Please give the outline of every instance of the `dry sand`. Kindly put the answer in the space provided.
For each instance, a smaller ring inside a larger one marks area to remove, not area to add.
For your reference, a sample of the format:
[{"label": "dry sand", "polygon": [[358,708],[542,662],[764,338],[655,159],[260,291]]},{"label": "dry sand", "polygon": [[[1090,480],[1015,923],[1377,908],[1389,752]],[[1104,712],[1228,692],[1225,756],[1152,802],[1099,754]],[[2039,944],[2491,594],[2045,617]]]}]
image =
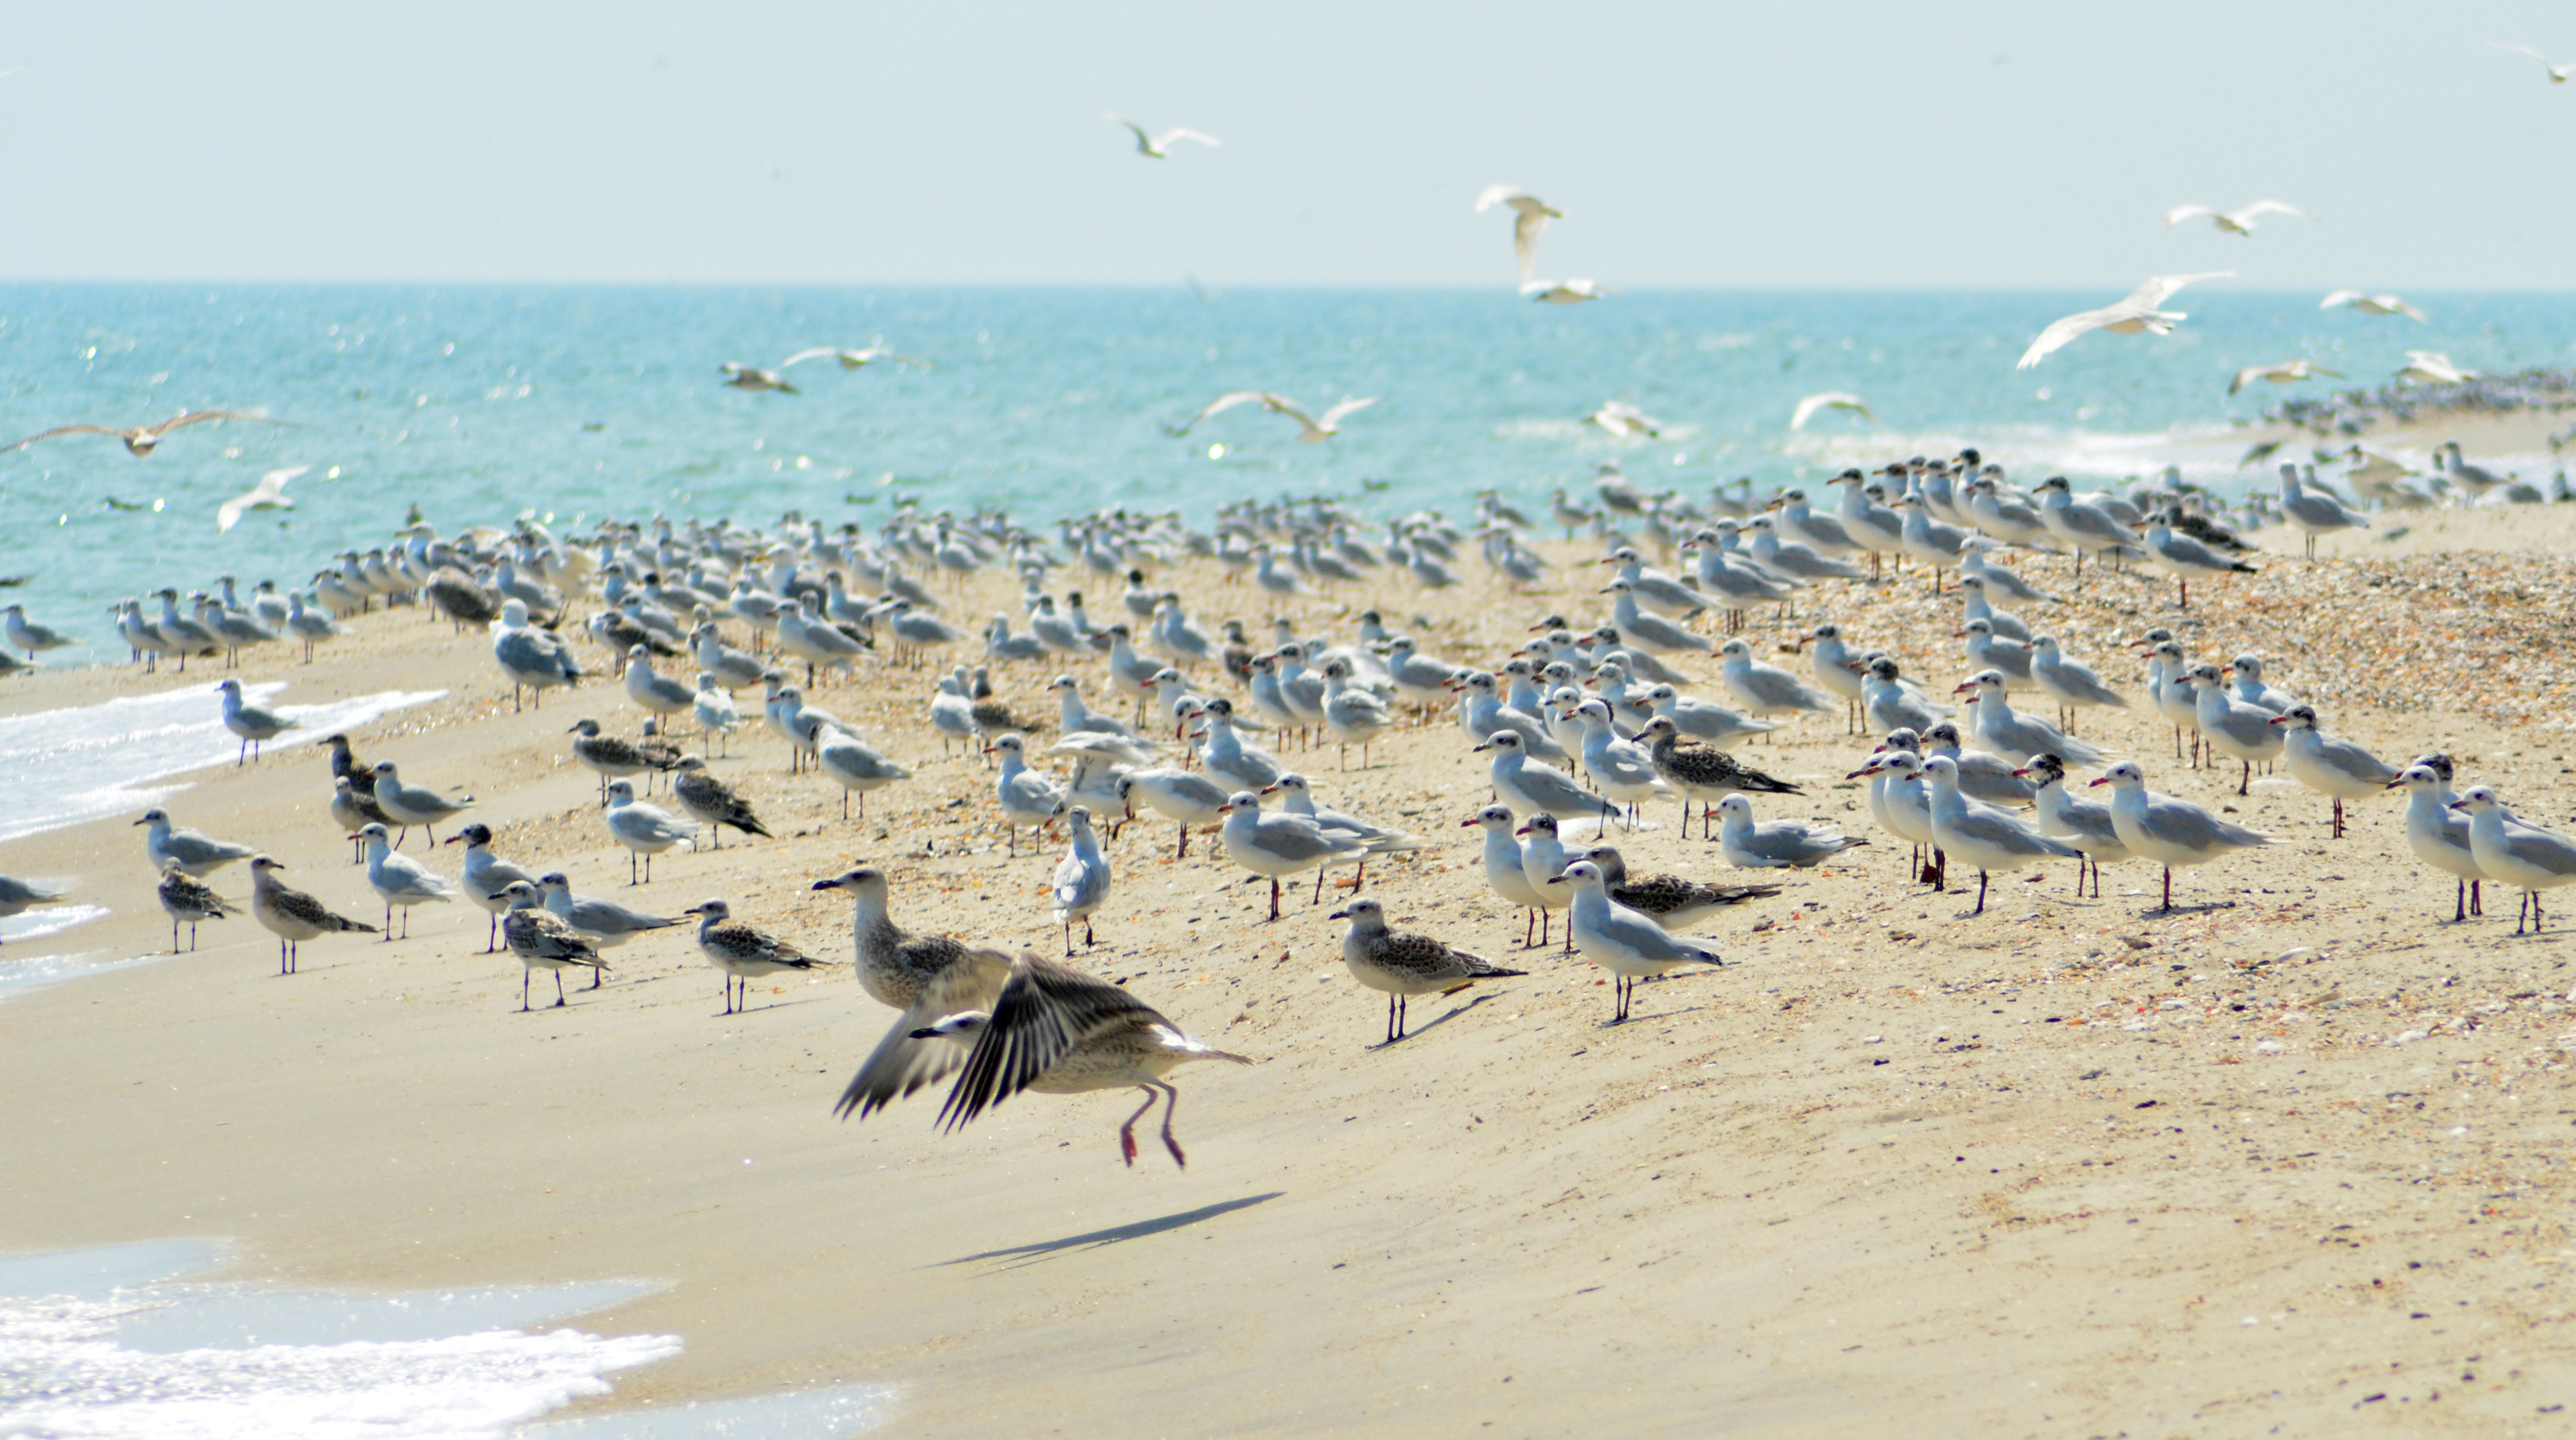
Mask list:
[{"label": "dry sand", "polygon": [[[2405,853],[2396,802],[2357,805],[2350,839],[2324,839],[2325,803],[2288,783],[2183,768],[2165,727],[2135,716],[2085,725],[2171,792],[2225,805],[2284,843],[2180,877],[2177,913],[2154,915],[2155,870],[2113,866],[2101,902],[2075,898],[2070,867],[1999,878],[1986,914],[1915,885],[1841,777],[1868,748],[1824,716],[1738,753],[1809,788],[1763,812],[1821,815],[1873,844],[1710,927],[1727,969],[1644,987],[1627,1026],[1589,964],[1515,949],[1521,923],[1483,888],[1465,818],[1484,800],[1483,769],[1446,722],[1383,744],[1365,774],[1299,755],[1326,800],[1420,832],[1431,848],[1368,873],[1392,916],[1533,972],[1416,1010],[1413,1038],[1381,1049],[1382,1001],[1342,970],[1330,900],[1261,924],[1265,894],[1198,842],[1175,864],[1167,823],[1127,830],[1098,949],[1079,961],[1258,1066],[1181,1070],[1183,1172],[1151,1144],[1129,1170],[1113,1137],[1132,1095],[1016,1098],[959,1136],[934,1133],[935,1092],[863,1123],[833,1120],[832,1099],[891,1019],[848,975],[756,987],[749,1014],[721,1016],[718,981],[680,934],[642,938],[567,1009],[515,1014],[518,966],[481,951],[483,911],[424,908],[408,942],[317,941],[291,980],[248,919],[207,925],[202,951],[23,994],[0,1005],[0,1237],[24,1250],[196,1234],[239,1238],[239,1278],[370,1288],[646,1277],[668,1287],[580,1323],[685,1336],[681,1358],[622,1378],[608,1408],[830,1383],[894,1382],[904,1433],[2018,1434],[2320,1434],[2347,1425],[2561,1434],[2576,1391],[2568,1286],[2570,941],[2512,935],[2513,894],[2455,927],[2450,886]],[[920,777],[874,798],[864,825],[749,728],[717,770],[744,787],[781,838],[666,858],[631,892],[563,734],[584,713],[630,734],[639,717],[607,684],[514,715],[479,638],[408,612],[366,619],[322,668],[262,655],[243,674],[294,680],[296,702],[399,686],[453,693],[358,735],[417,782],[470,785],[505,854],[665,913],[719,895],[743,918],[846,961],[848,904],[806,886],[864,855],[893,867],[900,920],[989,942],[1054,944],[1038,898],[1054,850],[1006,861],[980,760],[944,757],[922,718],[928,673],[871,670],[818,702],[877,725]],[[2562,821],[2575,794],[2566,554],[2447,556],[2359,544],[2331,565],[2278,561],[2174,614],[2169,584],[2093,576],[2044,622],[2137,693],[2119,639],[2177,621],[2198,655],[2269,654],[2272,677],[2389,759],[2441,746],[2535,820]],[[328,817],[322,752],[279,747],[257,768],[202,771],[167,802],[182,821],[274,850],[303,885],[372,920],[376,904]],[[121,818],[0,846],[0,871],[67,876],[114,915],[22,950],[147,955],[167,943],[138,834]],[[1367,592],[1440,654],[1491,661],[1540,613],[1596,607],[1589,567],[1550,594]],[[1829,585],[1806,610],[1951,680],[1950,607],[1910,573],[1897,586]],[[95,670],[9,683],[0,708],[19,713],[177,682]],[[1669,806],[1624,845],[1634,867],[1724,876],[1716,847],[1678,837]],[[1202,568],[1176,577],[1201,616],[1266,619],[1269,607]],[[1021,668],[1003,683],[1025,706],[1051,671]]]}]

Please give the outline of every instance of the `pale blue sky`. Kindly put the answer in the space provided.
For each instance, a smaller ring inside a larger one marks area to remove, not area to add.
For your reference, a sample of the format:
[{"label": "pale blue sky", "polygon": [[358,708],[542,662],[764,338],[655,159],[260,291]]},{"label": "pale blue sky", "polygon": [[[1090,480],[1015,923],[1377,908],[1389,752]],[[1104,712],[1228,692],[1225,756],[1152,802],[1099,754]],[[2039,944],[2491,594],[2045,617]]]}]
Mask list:
[{"label": "pale blue sky", "polygon": [[[1032,283],[1511,284],[1507,220],[1468,211],[1483,184],[1518,182],[1565,210],[1542,250],[1542,271],[1623,286],[2087,286],[2119,291],[2149,272],[2237,268],[2246,286],[2563,288],[2576,281],[2576,85],[2551,87],[2535,61],[2484,47],[2503,39],[2576,60],[2576,9],[2563,4],[2175,3],[2145,7],[2048,4],[796,4],[83,4],[0,11],[0,195],[0,274],[10,277]],[[2236,205],[2267,196],[2306,205],[2323,223],[2273,218],[2250,240],[2157,223],[2174,203]],[[1158,163],[1135,157],[1101,111],[1214,132],[1227,143]]]}]

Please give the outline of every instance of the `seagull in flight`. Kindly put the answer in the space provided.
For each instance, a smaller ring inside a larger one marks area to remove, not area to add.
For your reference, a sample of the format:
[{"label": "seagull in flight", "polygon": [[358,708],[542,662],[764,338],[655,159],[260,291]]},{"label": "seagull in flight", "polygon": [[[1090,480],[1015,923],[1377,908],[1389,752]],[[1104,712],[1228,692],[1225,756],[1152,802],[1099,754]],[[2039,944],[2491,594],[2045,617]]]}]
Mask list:
[{"label": "seagull in flight", "polygon": [[841,369],[848,371],[859,370],[872,363],[890,361],[901,366],[919,366],[930,369],[928,363],[902,356],[892,351],[880,340],[863,349],[848,349],[833,347],[814,347],[799,351],[783,360],[778,368],[780,372],[806,361],[827,358],[836,359]]},{"label": "seagull in flight", "polygon": [[2392,294],[2369,295],[2357,290],[2345,289],[2330,293],[2320,303],[2319,310],[2347,307],[2364,314],[2380,316],[2402,314],[2423,323],[2429,323],[2429,318],[2423,311]]},{"label": "seagull in flight", "polygon": [[2198,281],[2233,277],[2234,272],[2210,272],[2150,277],[2125,298],[2108,307],[2067,316],[2047,326],[2019,359],[2015,369],[2028,369],[2038,364],[2042,359],[2088,331],[2100,329],[2123,334],[2146,333],[2165,334],[2186,317],[2188,313],[2157,308],[2176,292]]},{"label": "seagull in flight", "polygon": [[1539,279],[1529,280],[1520,287],[1520,293],[1540,302],[1558,304],[1576,304],[1605,297],[1609,293],[1590,278],[1576,277],[1561,282]]},{"label": "seagull in flight", "polygon": [[1221,396],[1180,426],[1165,426],[1166,433],[1176,437],[1186,435],[1197,423],[1223,411],[1245,403],[1259,403],[1264,409],[1294,419],[1300,428],[1299,440],[1308,443],[1321,443],[1339,434],[1339,423],[1345,416],[1375,403],[1378,397],[1347,398],[1324,412],[1320,418],[1312,416],[1294,401],[1271,392],[1237,391]]},{"label": "seagull in flight", "polygon": [[2397,379],[2427,383],[2458,384],[2474,377],[2477,372],[2460,369],[2444,353],[2410,349],[2406,354],[2409,362],[2397,372]]},{"label": "seagull in flight", "polygon": [[274,470],[263,474],[253,489],[222,504],[217,511],[216,521],[219,533],[227,532],[237,524],[244,514],[251,511],[295,508],[295,502],[283,495],[285,484],[311,469],[310,464]]},{"label": "seagull in flight", "polygon": [[1186,140],[1221,148],[1222,142],[1213,136],[1186,128],[1174,128],[1158,135],[1150,134],[1140,126],[1117,115],[1105,113],[1103,119],[1124,126],[1134,134],[1136,152],[1143,157],[1158,159],[1168,158],[1167,148],[1177,141]]},{"label": "seagull in flight", "polygon": [[1606,402],[1586,419],[1614,435],[1624,438],[1640,436],[1651,438],[1658,437],[1666,424],[1647,414],[1634,404],[1614,400]]},{"label": "seagull in flight", "polygon": [[2522,54],[2539,61],[2544,67],[2552,84],[2565,84],[2576,71],[2576,62],[2565,64],[2554,64],[2544,55],[2529,46],[2499,42],[2489,42],[2489,47]]},{"label": "seagull in flight", "polygon": [[2200,216],[2208,217],[2220,231],[2248,237],[2255,228],[2254,218],[2264,214],[2282,214],[2315,221],[2315,216],[2286,203],[2270,200],[2259,200],[2232,212],[2223,212],[2202,205],[2182,205],[2166,213],[2163,223],[2169,227],[2185,219]]},{"label": "seagull in flight", "polygon": [[1514,243],[1519,273],[1525,284],[1536,279],[1535,256],[1536,246],[1550,218],[1563,218],[1562,213],[1518,187],[1496,183],[1482,191],[1475,205],[1475,212],[1480,214],[1497,205],[1509,205],[1516,213]]},{"label": "seagull in flight", "polygon": [[777,391],[790,394],[802,394],[798,389],[783,378],[778,371],[762,369],[729,361],[723,363],[720,368],[729,378],[723,384],[749,392]]},{"label": "seagull in flight", "polygon": [[1857,395],[1846,392],[1821,392],[1803,397],[1796,405],[1790,425],[1791,430],[1802,430],[1819,411],[1829,409],[1853,412],[1876,425],[1876,419],[1867,404]]},{"label": "seagull in flight", "polygon": [[48,439],[80,434],[102,434],[119,437],[130,453],[138,457],[149,457],[169,433],[195,424],[225,420],[244,420],[283,425],[287,423],[259,413],[222,410],[183,413],[157,425],[129,428],[84,424],[57,427],[25,438],[5,448],[14,451]]},{"label": "seagull in flight", "polygon": [[2303,358],[2271,365],[2247,367],[2236,373],[2227,392],[2231,397],[2237,394],[2247,385],[2258,380],[2278,384],[2293,383],[2317,376],[2344,378],[2342,374]]}]

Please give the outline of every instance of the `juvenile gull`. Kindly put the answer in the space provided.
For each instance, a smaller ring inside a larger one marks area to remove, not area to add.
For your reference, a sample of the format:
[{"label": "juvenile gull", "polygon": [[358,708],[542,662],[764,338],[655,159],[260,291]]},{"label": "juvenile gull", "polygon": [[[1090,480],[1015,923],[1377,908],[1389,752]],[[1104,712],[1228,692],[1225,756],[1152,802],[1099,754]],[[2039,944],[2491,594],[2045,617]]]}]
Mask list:
[{"label": "juvenile gull", "polygon": [[291,729],[298,728],[300,723],[263,708],[251,706],[244,701],[241,684],[237,679],[227,678],[219,682],[224,726],[242,740],[237,758],[237,769],[264,743]]},{"label": "juvenile gull", "polygon": [[637,884],[637,866],[640,857],[643,883],[649,883],[652,857],[684,843],[694,845],[700,826],[635,798],[631,781],[620,779],[608,785],[610,804],[604,819],[612,840],[630,851],[630,885]]},{"label": "juvenile gull", "polygon": [[1869,843],[1865,840],[1845,837],[1823,824],[1798,820],[1755,821],[1750,801],[1741,793],[1727,795],[1719,802],[1721,851],[1729,863],[1740,868],[1812,868],[1846,850]]},{"label": "juvenile gull", "polygon": [[452,902],[458,890],[455,884],[408,857],[392,853],[389,833],[385,826],[371,823],[358,832],[367,849],[367,879],[385,902],[383,939],[393,941],[393,910],[403,909],[403,938],[407,939],[409,910],[418,904]]},{"label": "juvenile gull", "polygon": [[721,828],[729,825],[742,834],[772,837],[751,807],[731,786],[708,771],[703,757],[692,754],[682,756],[673,768],[672,795],[692,818],[707,826],[714,848],[721,848]]},{"label": "juvenile gull", "polygon": [[648,752],[643,746],[619,736],[605,735],[596,719],[584,718],[568,731],[576,737],[570,744],[575,760],[597,773],[600,802],[606,804],[608,782],[613,779],[648,774],[663,768],[658,755]]},{"label": "juvenile gull", "polygon": [[[1279,919],[1280,878],[1339,861],[1356,860],[1367,852],[1366,844],[1349,835],[1329,831],[1309,816],[1263,812],[1255,794],[1237,791],[1220,811],[1226,816],[1221,833],[1229,862],[1270,881],[1271,899],[1269,920]],[[1320,901],[1321,877],[1319,872],[1315,899]]]},{"label": "juvenile gull", "polygon": [[1411,996],[1426,994],[1452,995],[1483,979],[1516,978],[1527,973],[1500,967],[1480,956],[1426,935],[1390,931],[1379,900],[1361,897],[1327,918],[1350,920],[1341,945],[1346,966],[1361,984],[1389,995],[1385,1044],[1405,1039],[1407,1006]]},{"label": "juvenile gull", "polygon": [[738,1013],[746,1006],[749,980],[787,971],[812,971],[818,964],[787,942],[748,925],[728,923],[730,911],[726,901],[714,898],[682,913],[703,916],[697,935],[697,945],[707,961],[723,975],[726,988],[726,1014]]},{"label": "juvenile gull", "polygon": [[149,826],[146,839],[147,855],[155,870],[174,864],[190,877],[201,879],[228,864],[253,856],[250,847],[218,840],[192,829],[174,828],[168,812],[157,807],[146,812],[134,825]]},{"label": "juvenile gull", "polygon": [[2344,836],[2344,801],[2366,798],[2394,787],[2398,772],[2355,743],[2323,733],[2315,709],[2302,703],[2269,722],[2283,730],[2285,765],[2294,780],[2332,799],[2330,839]]},{"label": "juvenile gull", "polygon": [[[173,954],[179,953],[178,930],[182,921],[189,927],[189,950],[196,950],[196,926],[204,920],[224,918],[239,913],[210,886],[186,874],[175,862],[164,865],[157,891],[158,901],[173,922]],[[20,882],[0,881],[13,886]]]},{"label": "juvenile gull", "polygon": [[1726,885],[1696,881],[1670,874],[1635,876],[1628,874],[1621,853],[1612,846],[1593,846],[1585,858],[1600,869],[1611,900],[1648,915],[1668,929],[1695,924],[1725,909],[1753,900],[1772,898],[1781,892],[1778,886],[1758,884]]},{"label": "juvenile gull", "polygon": [[2172,870],[2215,861],[2232,850],[2268,846],[2272,838],[2226,822],[2202,808],[2178,798],[2153,794],[2146,789],[2143,771],[2135,762],[2124,761],[2112,766],[2090,785],[2114,785],[2111,807],[2115,831],[2123,845],[2135,856],[2160,864],[2164,871],[2163,910],[2171,910]]},{"label": "juvenile gull", "polygon": [[566,967],[583,966],[593,969],[595,990],[606,967],[594,942],[539,905],[538,889],[526,880],[513,880],[499,893],[504,905],[501,929],[504,944],[523,964],[522,1013],[530,1011],[528,984],[535,968],[548,968],[554,975],[558,991],[557,1008],[567,1005],[560,975]]},{"label": "juvenile gull", "polygon": [[1648,722],[1638,739],[1646,746],[1655,775],[1684,798],[1683,835],[1687,837],[1692,804],[1698,804],[1704,839],[1711,807],[1728,792],[1798,794],[1798,787],[1741,764],[1727,751],[1683,741],[1674,719],[1660,713]]},{"label": "juvenile gull", "polygon": [[1158,1091],[1167,1104],[1161,1137],[1178,1166],[1187,1160],[1171,1129],[1178,1093],[1163,1077],[1180,1064],[1199,1059],[1251,1064],[1249,1058],[1217,1050],[1193,1038],[1123,988],[1022,951],[991,1010],[954,1013],[915,1033],[919,1039],[943,1038],[971,1046],[964,1067],[940,1112],[939,1123],[951,1132],[1022,1090],[1065,1095],[1132,1086],[1146,1090],[1146,1102],[1120,1126],[1122,1154],[1131,1167],[1137,1152],[1132,1126],[1151,1109]]},{"label": "juvenile gull", "polygon": [[2446,773],[2450,767],[2446,756],[2428,756],[2407,767],[2390,783],[2389,788],[2405,787],[2411,792],[2405,822],[2408,846],[2418,859],[2456,877],[2454,922],[2464,922],[2473,914],[2482,914],[2480,887],[2487,874],[2479,867],[2471,844],[2468,814],[2454,808]]},{"label": "juvenile gull", "polygon": [[[1636,979],[1650,975],[1659,976],[1686,964],[1722,965],[1722,960],[1715,950],[1673,937],[1649,915],[1609,898],[1601,868],[1585,860],[1569,865],[1559,879],[1574,892],[1568,928],[1576,948],[1595,963],[1611,971],[1616,981],[1614,1024],[1626,1022]],[[1733,796],[1727,803],[1742,804],[1742,796]]]},{"label": "juvenile gull", "polygon": [[301,943],[327,933],[378,933],[377,928],[339,916],[314,897],[283,884],[274,873],[286,867],[265,854],[252,856],[250,863],[254,885],[251,908],[254,920],[280,938],[281,975],[296,973]]}]

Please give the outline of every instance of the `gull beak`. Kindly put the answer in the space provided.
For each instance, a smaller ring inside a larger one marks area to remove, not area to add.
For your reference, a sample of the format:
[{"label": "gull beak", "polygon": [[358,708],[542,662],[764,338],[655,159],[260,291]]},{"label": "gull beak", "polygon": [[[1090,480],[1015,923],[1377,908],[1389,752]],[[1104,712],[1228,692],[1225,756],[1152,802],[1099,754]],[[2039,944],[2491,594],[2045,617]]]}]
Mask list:
[{"label": "gull beak", "polygon": [[813,891],[820,891],[840,888],[837,878],[815,881],[808,888]]},{"label": "gull beak", "polygon": [[1611,587],[1605,587],[1595,593],[1612,593]]},{"label": "gull beak", "polygon": [[2268,720],[2267,724],[2273,726],[2280,726],[2290,724],[2289,717],[2284,716],[2282,717],[2274,717]]},{"label": "gull beak", "polygon": [[1532,832],[1530,826],[1524,825],[1517,828],[1513,833],[1517,836],[1526,835]]},{"label": "gull beak", "polygon": [[451,845],[462,843],[465,837],[462,834],[452,835],[448,841],[444,842],[439,842],[443,845]]},{"label": "gull beak", "polygon": [[1326,918],[1331,919],[1337,919],[1348,918],[1350,912],[1347,910],[1338,910],[1334,912],[1330,912]]},{"label": "gull beak", "polygon": [[2028,778],[2031,772],[2026,768],[2018,768],[2010,772],[2015,778]]},{"label": "gull beak", "polygon": [[1493,748],[1492,743],[1490,741],[1471,747],[1471,753],[1482,752]]},{"label": "gull beak", "polygon": [[1845,778],[1849,780],[1858,779],[1872,773],[1875,767],[1871,766],[1865,766],[1860,769],[1848,773]]},{"label": "gull beak", "polygon": [[2101,777],[2087,783],[2087,788],[2092,788],[2111,783],[2109,777]]},{"label": "gull beak", "polygon": [[1278,784],[1273,784],[1258,792],[1262,795],[1267,795],[1275,793],[1281,788]]},{"label": "gull beak", "polygon": [[1481,823],[1478,819],[1472,817],[1459,823],[1461,828],[1475,827]]},{"label": "gull beak", "polygon": [[1954,695],[1976,692],[1977,687],[1973,682],[1962,682],[1954,688]]},{"label": "gull beak", "polygon": [[148,820],[139,819],[131,823],[134,825],[139,826],[144,825],[149,823]]},{"label": "gull beak", "polygon": [[2409,783],[2401,778],[2390,781],[2383,789],[2391,790],[2405,786]]}]

